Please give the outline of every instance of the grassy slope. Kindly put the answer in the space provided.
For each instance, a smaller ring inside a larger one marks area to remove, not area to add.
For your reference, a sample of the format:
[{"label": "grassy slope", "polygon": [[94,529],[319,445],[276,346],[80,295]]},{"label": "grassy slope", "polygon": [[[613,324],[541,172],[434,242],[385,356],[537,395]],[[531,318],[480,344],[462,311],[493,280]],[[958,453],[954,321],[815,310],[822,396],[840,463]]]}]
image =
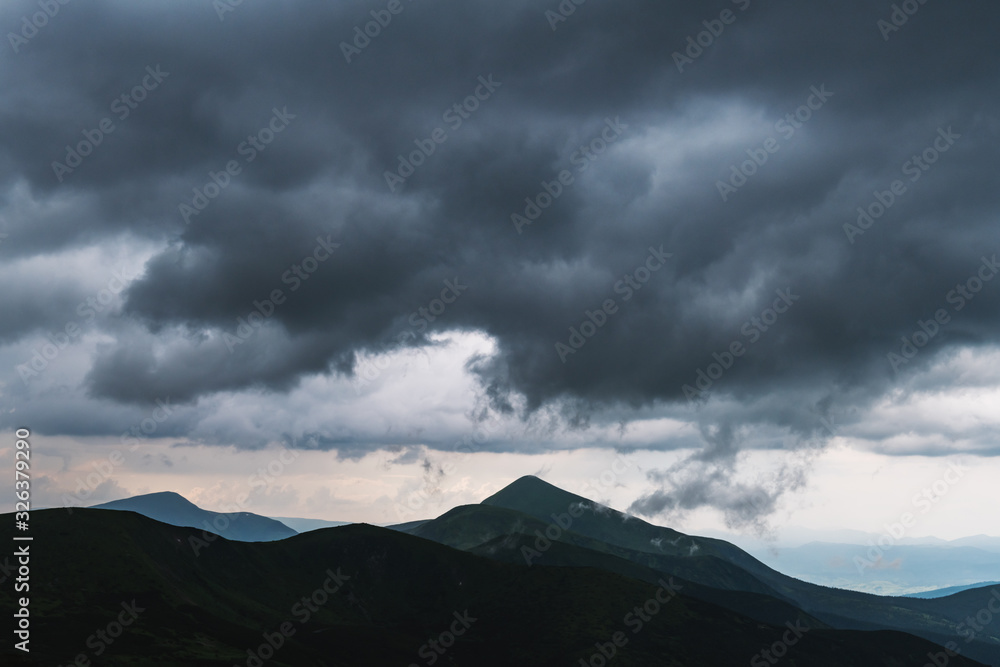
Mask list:
[{"label": "grassy slope", "polygon": [[[664,571],[691,581],[723,589],[747,591],[782,599],[782,594],[749,574],[744,570],[714,556],[698,556],[688,557],[634,550],[623,546],[605,531],[600,531],[609,541],[574,532],[579,524],[573,524],[568,531],[551,532],[561,542],[631,560],[647,567]],[[436,519],[426,522],[410,533],[459,549],[468,550],[501,537],[514,534],[522,534],[538,538],[537,531],[543,534],[552,526],[535,517],[510,509],[485,505],[469,505],[455,508]],[[522,557],[520,562],[527,563]]]}]

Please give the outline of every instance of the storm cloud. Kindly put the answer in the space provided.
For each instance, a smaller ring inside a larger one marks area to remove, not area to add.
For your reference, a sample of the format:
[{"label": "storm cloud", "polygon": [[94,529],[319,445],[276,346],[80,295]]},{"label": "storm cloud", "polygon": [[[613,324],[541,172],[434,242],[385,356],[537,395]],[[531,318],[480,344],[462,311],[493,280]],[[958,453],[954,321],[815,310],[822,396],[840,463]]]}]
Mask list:
[{"label": "storm cloud", "polygon": [[[492,353],[467,362],[486,407],[539,428],[550,418],[570,432],[656,413],[686,419],[701,430],[683,442],[703,448],[701,486],[676,480],[674,491],[654,491],[635,507],[652,513],[710,503],[736,466],[740,427],[784,429],[796,445],[826,436],[820,418],[857,413],[964,349],[990,350],[1000,338],[999,228],[996,159],[1000,129],[996,6],[968,1],[889,4],[737,0],[706,5],[674,2],[343,2],[337,3],[101,2],[63,4],[38,27],[38,3],[4,3],[0,23],[10,33],[0,72],[0,217],[5,399],[36,416],[39,431],[99,433],[99,416],[75,422],[57,415],[59,405],[89,401],[99,414],[142,409],[165,396],[198,412],[170,432],[189,437],[227,394],[283,396],[317,375],[357,380],[365,357],[440,347],[443,332],[478,332],[492,340]],[[34,350],[73,321],[94,352],[66,364],[60,399],[24,370]],[[233,425],[214,427],[201,441],[254,447],[286,435],[278,428],[249,440]],[[378,440],[381,445],[446,447],[424,431]],[[143,259],[128,284],[110,291],[112,262]],[[361,449],[352,435],[328,436],[317,447]],[[736,487],[728,504],[737,525],[747,501]],[[87,318],[87,298],[106,307]],[[109,436],[124,430],[107,418]]]}]

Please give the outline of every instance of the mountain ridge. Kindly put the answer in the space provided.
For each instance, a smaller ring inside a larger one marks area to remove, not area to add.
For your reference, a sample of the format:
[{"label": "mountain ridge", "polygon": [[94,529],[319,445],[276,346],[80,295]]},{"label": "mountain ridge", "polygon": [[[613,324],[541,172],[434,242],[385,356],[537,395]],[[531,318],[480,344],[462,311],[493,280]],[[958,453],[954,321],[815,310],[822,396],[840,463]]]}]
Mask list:
[{"label": "mountain ridge", "polygon": [[[687,595],[674,582],[648,583],[595,568],[537,567],[501,563],[390,529],[360,524],[316,530],[278,541],[251,543],[218,538],[196,556],[190,546],[201,531],[165,524],[136,513],[81,509],[71,515],[58,509],[32,512],[32,532],[45,548],[32,555],[33,572],[59,574],[32,579],[33,652],[27,657],[5,643],[0,652],[9,665],[65,664],[88,654],[86,636],[118,613],[123,599],[141,611],[137,621],[110,646],[99,664],[206,667],[264,663],[278,667],[368,667],[372,665],[409,664],[434,654],[428,641],[454,630],[442,664],[473,664],[483,667],[573,665],[612,649],[616,666],[643,667],[651,664],[698,665],[744,664],[789,631],[787,626],[768,625]],[[917,664],[940,647],[899,631],[862,632],[800,628],[794,646],[796,661],[819,667],[863,667]],[[13,515],[0,519],[0,540],[14,536]],[[11,590],[0,588],[0,604],[13,604]],[[979,664],[959,655],[950,664],[961,667]],[[291,628],[280,642],[272,638],[279,627]],[[459,617],[468,621],[461,634],[456,629]]]},{"label": "mountain ridge", "polygon": [[145,494],[94,505],[90,509],[118,511],[131,511],[170,525],[199,528],[235,540],[253,542],[279,540],[298,534],[295,530],[274,519],[248,512],[215,512],[203,509],[176,492],[165,491]]},{"label": "mountain ridge", "polygon": [[[561,540],[590,549],[591,544],[579,543],[578,536],[617,546],[633,553],[616,553],[636,562],[648,559],[650,554],[682,559],[698,555],[712,556],[740,569],[744,576],[721,578],[718,570],[705,572],[677,571],[677,565],[660,565],[704,585],[758,592],[769,590],[774,598],[790,602],[803,611],[834,627],[867,630],[890,628],[913,633],[943,644],[961,639],[956,633],[968,615],[975,615],[983,605],[976,596],[988,595],[988,591],[968,591],[937,600],[882,597],[803,582],[774,570],[737,546],[720,539],[689,536],[669,528],[657,526],[566,491],[532,476],[525,476],[518,479],[483,501],[478,507],[504,508],[543,522],[544,530],[525,519],[521,524],[553,541]],[[446,540],[453,546],[476,549],[478,525],[471,518],[482,514],[466,508],[459,513],[449,512],[420,526],[415,534]],[[1000,666],[1000,630],[987,630],[974,636],[974,642],[962,645],[965,654]],[[494,524],[491,539],[503,542]],[[746,576],[757,582],[748,588]]]}]

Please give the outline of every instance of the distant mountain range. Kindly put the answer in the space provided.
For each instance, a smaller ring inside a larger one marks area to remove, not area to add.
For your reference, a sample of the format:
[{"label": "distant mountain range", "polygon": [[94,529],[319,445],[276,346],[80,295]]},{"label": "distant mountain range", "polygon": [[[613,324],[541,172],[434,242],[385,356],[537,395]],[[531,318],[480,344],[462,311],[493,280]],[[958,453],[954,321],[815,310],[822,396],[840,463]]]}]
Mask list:
[{"label": "distant mountain range", "polygon": [[171,525],[203,528],[232,540],[247,541],[270,541],[282,539],[295,534],[325,528],[348,525],[348,522],[288,517],[266,517],[247,512],[235,513],[218,513],[202,509],[179,494],[172,492],[158,492],[136,496],[92,506],[92,509],[106,509],[132,511]]},{"label": "distant mountain range", "polygon": [[270,517],[273,519],[280,522],[298,532],[302,533],[325,528],[336,527],[345,525],[349,525],[349,522],[331,521],[315,519],[282,517]]},{"label": "distant mountain range", "polygon": [[247,541],[268,541],[279,540],[296,535],[297,531],[277,520],[247,512],[229,513],[220,513],[204,510],[177,493],[169,492],[157,492],[95,505],[92,509],[131,511],[170,525],[199,528],[232,540]]},{"label": "distant mountain range", "polygon": [[934,545],[889,544],[884,550],[865,545],[815,542],[792,548],[783,548],[752,553],[770,566],[796,578],[822,585],[886,595],[905,595],[988,582],[1000,577],[1000,552],[960,544],[969,544],[969,539]]},{"label": "distant mountain range", "polygon": [[909,594],[903,597],[930,599],[950,596],[963,591],[975,589],[1000,586],[1000,582],[996,581],[980,582],[975,584],[960,586],[955,586]]},{"label": "distant mountain range", "polygon": [[[727,541],[690,536],[631,517],[531,477],[524,477],[477,505],[458,507],[433,520],[386,529],[364,525],[323,528],[264,544],[216,538],[203,545],[202,527],[175,526],[131,512],[43,510],[32,513],[32,653],[26,655],[0,644],[2,664],[69,665],[81,655],[102,665],[247,665],[252,667],[410,665],[537,665],[682,666],[773,665],[833,667],[1000,665],[1000,615],[988,611],[1000,592],[987,586],[936,599],[890,598],[817,586],[780,574]],[[124,607],[142,610],[136,621],[97,657],[93,635],[120,616]],[[14,537],[13,515],[0,518],[0,540]],[[145,508],[184,507],[174,498],[148,500]],[[0,586],[0,604],[14,608],[13,589]],[[960,655],[946,655],[945,645],[960,650]]]},{"label": "distant mountain range", "polygon": [[[772,548],[793,548],[813,543],[864,545],[877,544],[879,539],[886,539],[883,534],[846,529],[822,530],[797,525],[783,526],[772,539],[765,540],[745,535],[715,532],[708,535],[729,541],[752,553],[763,553]],[[935,537],[916,537],[904,536],[898,539],[893,538],[893,544],[916,546],[957,547],[971,547],[993,552],[1000,553],[1000,537],[985,535],[975,535],[952,540],[946,540]]]}]

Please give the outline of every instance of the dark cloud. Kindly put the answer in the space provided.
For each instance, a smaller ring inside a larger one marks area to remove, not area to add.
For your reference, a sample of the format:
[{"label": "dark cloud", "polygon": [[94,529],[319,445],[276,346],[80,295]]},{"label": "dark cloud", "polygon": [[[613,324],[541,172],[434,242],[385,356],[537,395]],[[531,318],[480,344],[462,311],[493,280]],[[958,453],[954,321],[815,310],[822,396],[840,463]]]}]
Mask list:
[{"label": "dark cloud", "polygon": [[[544,14],[555,2],[410,4],[348,64],[339,46],[380,7],[369,3],[240,5],[220,21],[209,2],[68,4],[26,44],[3,54],[0,165],[5,259],[21,260],[127,237],[160,247],[124,294],[124,316],[136,326],[110,328],[86,374],[86,386],[97,399],[147,404],[164,395],[191,404],[219,392],[250,389],[283,393],[313,373],[351,374],[361,352],[430,344],[427,334],[450,329],[479,330],[496,339],[497,355],[469,362],[495,409],[508,412],[558,406],[564,425],[585,430],[594,414],[687,403],[684,390],[737,340],[748,348],[712,386],[711,394],[736,399],[731,424],[775,424],[808,439],[817,429],[817,414],[878,396],[900,381],[885,357],[947,302],[948,293],[1000,249],[994,176],[998,135],[996,8],[975,2],[928,3],[886,42],[876,25],[891,9],[862,2],[754,2],[743,12],[739,3],[586,3],[553,32]],[[911,373],[958,345],[988,346],[997,343],[1000,283],[985,287],[902,372]],[[19,296],[0,297],[17,317],[3,320],[0,341],[55,327],[82,295],[68,287],[53,291],[44,306],[29,281]],[[713,490],[728,482],[739,440],[707,434],[700,459]],[[50,165],[107,116],[116,129],[60,184]],[[782,147],[725,203],[715,185],[772,135]],[[852,245],[843,228],[896,179],[906,180],[907,192]],[[566,168],[575,180],[537,220],[517,233],[510,218]],[[448,136],[394,194],[383,176],[437,128]],[[737,18],[680,73],[673,55],[727,7]],[[277,288],[287,297],[261,329],[229,351],[224,338]],[[618,308],[580,350],[561,359],[556,347],[610,298]],[[914,183],[901,167],[949,128],[961,137]],[[660,248],[672,255],[627,302],[614,285]],[[110,105],[142,81],[149,66],[170,73],[122,120]],[[782,138],[774,123],[800,108],[820,86],[834,94],[791,136]],[[313,253],[320,237],[341,245],[293,292],[286,273]],[[187,223],[181,211],[233,159],[241,170]],[[439,297],[447,280],[468,285],[459,298],[420,330],[410,316]],[[609,150],[592,162],[573,162],[574,153],[604,132],[608,122],[625,126]],[[243,142],[268,126],[276,111],[295,116],[249,163]],[[689,487],[645,500],[646,510],[697,506],[705,490]],[[442,114],[482,88],[480,76],[498,83],[457,128]],[[789,290],[798,298],[768,329],[749,324]],[[13,29],[34,3],[6,3],[0,23]]]},{"label": "dark cloud", "polygon": [[761,538],[772,538],[775,534],[769,519],[777,512],[779,500],[786,494],[793,493],[803,487],[813,459],[822,449],[823,439],[810,441],[806,447],[798,441],[798,456],[783,463],[775,471],[758,474],[758,479],[744,482],[738,478],[739,464],[738,456],[741,450],[740,436],[731,422],[724,421],[712,426],[702,426],[701,435],[706,446],[664,470],[655,469],[647,472],[647,477],[655,488],[630,504],[629,511],[643,516],[675,518],[689,511],[712,506],[720,511],[728,528],[742,533],[749,532]]}]

